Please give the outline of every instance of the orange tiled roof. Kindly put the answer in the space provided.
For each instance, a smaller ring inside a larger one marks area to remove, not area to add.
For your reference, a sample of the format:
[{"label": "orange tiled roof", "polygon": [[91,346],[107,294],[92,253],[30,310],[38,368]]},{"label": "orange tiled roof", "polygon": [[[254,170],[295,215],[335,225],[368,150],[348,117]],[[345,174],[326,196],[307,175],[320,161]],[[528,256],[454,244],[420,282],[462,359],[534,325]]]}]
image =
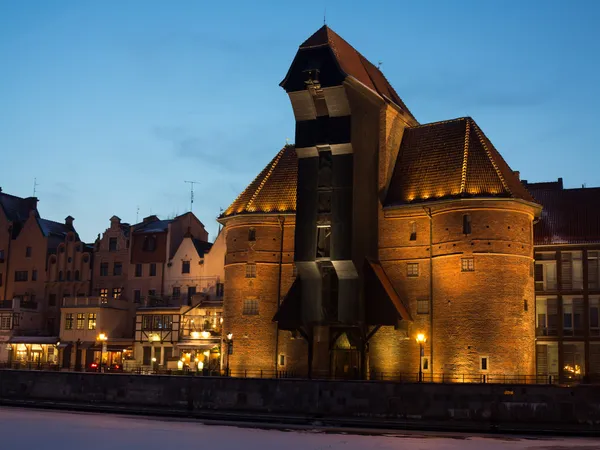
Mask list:
[{"label": "orange tiled roof", "polygon": [[466,117],[447,121],[412,127],[405,130],[387,195],[385,205],[396,205],[452,198],[485,197],[499,197],[516,198],[533,202],[533,198],[472,118]]},{"label": "orange tiled roof", "polygon": [[241,214],[272,213],[295,212],[296,208],[297,162],[297,157],[294,146],[288,145],[284,147],[227,209],[220,217],[224,218]]},{"label": "orange tiled roof", "polygon": [[341,69],[347,76],[351,76],[369,88],[380,94],[381,96],[394,103],[404,111],[412,118],[416,120],[410,111],[380,70],[370,62],[346,41],[326,25],[324,25],[311,36],[302,44],[300,45],[300,49],[304,49],[328,46],[330,47]]}]

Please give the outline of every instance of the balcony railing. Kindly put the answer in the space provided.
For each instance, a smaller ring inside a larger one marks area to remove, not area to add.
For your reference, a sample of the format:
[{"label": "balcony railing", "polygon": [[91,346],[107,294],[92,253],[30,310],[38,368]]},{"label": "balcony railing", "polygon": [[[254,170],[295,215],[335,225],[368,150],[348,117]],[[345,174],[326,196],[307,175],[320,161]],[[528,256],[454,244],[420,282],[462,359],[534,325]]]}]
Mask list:
[{"label": "balcony railing", "polygon": [[10,309],[12,310],[19,309],[38,310],[38,303],[33,300],[14,298],[16,299],[0,300],[0,309]]},{"label": "balcony railing", "polygon": [[129,304],[126,300],[104,297],[63,297],[62,307],[107,307],[114,308],[125,309],[129,308]]}]

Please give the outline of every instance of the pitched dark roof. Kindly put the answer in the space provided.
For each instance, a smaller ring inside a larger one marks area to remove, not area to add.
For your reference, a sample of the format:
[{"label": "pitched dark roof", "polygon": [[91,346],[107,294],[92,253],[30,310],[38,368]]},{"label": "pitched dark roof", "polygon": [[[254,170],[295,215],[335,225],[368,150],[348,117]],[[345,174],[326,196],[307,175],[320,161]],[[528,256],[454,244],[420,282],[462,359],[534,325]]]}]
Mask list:
[{"label": "pitched dark roof", "polygon": [[452,120],[407,128],[404,133],[385,202],[385,206],[408,204],[455,198],[486,197],[495,197],[516,198],[532,202],[533,198],[472,118],[465,117]]},{"label": "pitched dark roof", "polygon": [[571,189],[563,189],[561,178],[558,182],[526,183],[526,187],[543,207],[540,220],[534,226],[534,245],[573,244],[600,243],[600,187]]},{"label": "pitched dark roof", "polygon": [[137,224],[133,225],[133,232],[136,234],[155,233],[164,232],[168,230],[168,225],[174,220],[170,219],[166,220],[162,220],[158,219],[144,223],[144,222]]},{"label": "pitched dark roof", "polygon": [[46,237],[52,236],[65,237],[68,232],[74,232],[78,239],[78,236],[73,227],[69,227],[69,226],[63,223],[55,222],[47,219],[39,218],[38,222],[42,231]]},{"label": "pitched dark roof", "polygon": [[298,163],[294,146],[288,145],[282,148],[279,152],[251,183],[225,211],[220,217],[224,218],[241,214],[274,213],[295,212],[296,206],[296,192]]},{"label": "pitched dark roof", "polygon": [[394,103],[414,119],[415,118],[380,70],[370,62],[346,41],[326,25],[324,25],[311,36],[302,44],[300,45],[300,49],[314,48],[328,46],[330,47],[337,61],[340,68],[347,76],[351,76],[364,85],[378,93],[389,101]]},{"label": "pitched dark roof", "polygon": [[212,243],[193,238],[192,241],[197,251],[199,256],[202,257],[211,249],[213,245]]},{"label": "pitched dark roof", "polygon": [[33,197],[23,198],[1,192],[0,193],[0,207],[4,212],[9,221],[14,222],[25,222],[28,218],[31,210],[35,210],[38,217],[37,208],[37,198]]}]

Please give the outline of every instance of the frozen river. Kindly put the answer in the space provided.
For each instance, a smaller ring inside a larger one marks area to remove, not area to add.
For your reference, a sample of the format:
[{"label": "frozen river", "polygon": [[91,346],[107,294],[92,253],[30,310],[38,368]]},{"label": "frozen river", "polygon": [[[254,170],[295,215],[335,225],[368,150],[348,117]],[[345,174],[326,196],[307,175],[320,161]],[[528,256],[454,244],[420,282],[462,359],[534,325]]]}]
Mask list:
[{"label": "frozen river", "polygon": [[59,450],[79,449],[90,450],[127,450],[204,449],[218,450],[225,449],[264,450],[271,449],[294,450],[451,450],[506,449],[585,450],[600,449],[600,439],[562,438],[532,439],[506,436],[498,437],[468,436],[456,434],[443,434],[411,432],[407,434],[367,436],[346,434],[330,434],[313,431],[287,431],[238,428],[234,426],[221,426],[205,425],[198,422],[85,413],[77,413],[11,408],[0,408],[0,448],[10,450],[32,449]]}]

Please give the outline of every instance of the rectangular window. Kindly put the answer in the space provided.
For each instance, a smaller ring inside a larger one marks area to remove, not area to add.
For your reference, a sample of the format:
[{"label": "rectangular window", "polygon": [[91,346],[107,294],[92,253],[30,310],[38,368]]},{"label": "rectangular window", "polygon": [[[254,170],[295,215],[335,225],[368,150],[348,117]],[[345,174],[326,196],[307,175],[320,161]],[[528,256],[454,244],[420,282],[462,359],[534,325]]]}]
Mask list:
[{"label": "rectangular window", "polygon": [[256,241],[256,232],[255,228],[250,228],[248,231],[248,241],[252,242],[255,241]]},{"label": "rectangular window", "polygon": [[155,289],[152,289],[148,290],[148,295],[149,297],[153,297],[156,296],[156,291]]},{"label": "rectangular window", "polygon": [[135,277],[142,277],[142,264],[136,264],[135,267]]},{"label": "rectangular window", "polygon": [[85,319],[85,314],[83,313],[77,313],[77,317],[76,328],[77,330],[81,330],[84,329]]},{"label": "rectangular window", "polygon": [[469,214],[465,214],[464,216],[463,214],[463,234],[467,235],[470,234],[471,234],[471,217]]},{"label": "rectangular window", "polygon": [[56,306],[56,294],[49,294],[49,306]]},{"label": "rectangular window", "polygon": [[151,355],[152,347],[143,347],[143,365],[150,365],[151,363]]},{"label": "rectangular window", "polygon": [[181,294],[181,288],[177,286],[174,286],[173,288],[172,297],[175,298],[180,298]]},{"label": "rectangular window", "polygon": [[556,297],[536,297],[536,336],[556,336],[558,333],[558,324],[559,320],[558,313],[558,301]]},{"label": "rectangular window", "polygon": [[159,330],[163,329],[163,316],[159,315],[154,315],[153,318],[153,330]]},{"label": "rectangular window", "polygon": [[116,237],[113,237],[109,238],[109,251],[114,252],[112,251],[117,251],[117,239]]},{"label": "rectangular window", "polygon": [[134,304],[135,303],[141,303],[141,290],[137,289],[133,291]]},{"label": "rectangular window", "polygon": [[15,271],[15,282],[26,282],[28,279],[28,271]]},{"label": "rectangular window", "polygon": [[429,303],[430,303],[428,298],[418,298],[417,301],[417,314],[429,314]]},{"label": "rectangular window", "polygon": [[600,297],[589,297],[589,318],[590,336],[600,336]]},{"label": "rectangular window", "polygon": [[11,315],[3,315],[0,319],[0,329],[5,330],[10,330],[12,327],[12,323],[11,319],[12,319]]},{"label": "rectangular window", "polygon": [[100,265],[100,276],[108,276],[109,264],[108,262],[102,262]]},{"label": "rectangular window", "polygon": [[184,274],[189,274],[190,272],[190,261],[182,261],[182,266],[181,273]]},{"label": "rectangular window", "polygon": [[579,290],[583,289],[583,274],[582,251],[573,251],[567,252],[563,251],[561,254],[561,281],[563,290]]},{"label": "rectangular window", "polygon": [[32,281],[37,281],[37,270],[32,270]]},{"label": "rectangular window", "polygon": [[222,297],[224,294],[224,283],[217,283],[216,286],[216,296],[218,297]]},{"label": "rectangular window", "polygon": [[257,275],[256,264],[255,264],[250,263],[246,264],[246,278],[256,278]]},{"label": "rectangular window", "polygon": [[566,343],[566,342],[562,344],[563,348],[563,366],[562,370],[564,378],[571,380],[579,380],[585,373],[585,346],[583,342],[572,342]]},{"label": "rectangular window", "polygon": [[600,251],[588,251],[588,288],[594,290],[600,290]]},{"label": "rectangular window", "polygon": [[121,296],[122,292],[122,288],[113,288],[112,293],[113,298],[115,299],[119,299]]},{"label": "rectangular window", "polygon": [[156,276],[156,263],[151,263],[149,267],[149,276],[153,277]]},{"label": "rectangular window", "polygon": [[99,295],[101,299],[107,299],[108,297],[108,288],[102,288],[100,289],[100,293]]},{"label": "rectangular window", "polygon": [[152,328],[152,316],[150,315],[145,315],[143,316],[142,317],[142,330],[151,330]]},{"label": "rectangular window", "polygon": [[410,225],[410,236],[409,240],[412,241],[416,241],[417,237],[417,231],[416,222],[411,222]]},{"label": "rectangular window", "polygon": [[419,263],[407,263],[407,276],[410,277],[418,277],[419,275]]},{"label": "rectangular window", "polygon": [[121,276],[122,274],[122,263],[120,262],[115,262],[113,268],[113,275],[116,276]]},{"label": "rectangular window", "polygon": [[65,330],[72,330],[73,328],[73,313],[67,313],[65,316]]},{"label": "rectangular window", "polygon": [[565,297],[562,299],[563,303],[563,334],[566,336],[572,336],[583,335],[583,321],[584,303],[582,298],[569,298]]},{"label": "rectangular window", "polygon": [[489,358],[486,356],[480,358],[480,370],[483,371],[488,371],[489,369]]},{"label": "rectangular window", "polygon": [[173,319],[171,315],[166,315],[164,316],[163,317],[163,329],[167,330],[171,330],[172,329],[172,325]]},{"label": "rectangular window", "polygon": [[318,226],[317,231],[316,258],[329,258],[330,256],[331,226]]},{"label": "rectangular window", "polygon": [[96,328],[96,313],[89,313],[88,316],[88,330],[95,330]]},{"label": "rectangular window", "polygon": [[472,258],[461,258],[461,271],[464,272],[469,272],[474,271],[474,258],[470,257]]},{"label": "rectangular window", "polygon": [[28,246],[27,248],[26,246],[26,252],[25,256],[28,258],[32,256],[32,248]]},{"label": "rectangular window", "polygon": [[243,309],[243,315],[258,315],[259,313],[258,303],[258,299],[246,299],[244,300]]},{"label": "rectangular window", "polygon": [[285,360],[285,356],[284,354],[280,354],[279,357],[279,366],[285,366],[286,361]]},{"label": "rectangular window", "polygon": [[420,360],[422,360],[422,370],[425,371],[429,371],[428,357],[424,357]]}]

